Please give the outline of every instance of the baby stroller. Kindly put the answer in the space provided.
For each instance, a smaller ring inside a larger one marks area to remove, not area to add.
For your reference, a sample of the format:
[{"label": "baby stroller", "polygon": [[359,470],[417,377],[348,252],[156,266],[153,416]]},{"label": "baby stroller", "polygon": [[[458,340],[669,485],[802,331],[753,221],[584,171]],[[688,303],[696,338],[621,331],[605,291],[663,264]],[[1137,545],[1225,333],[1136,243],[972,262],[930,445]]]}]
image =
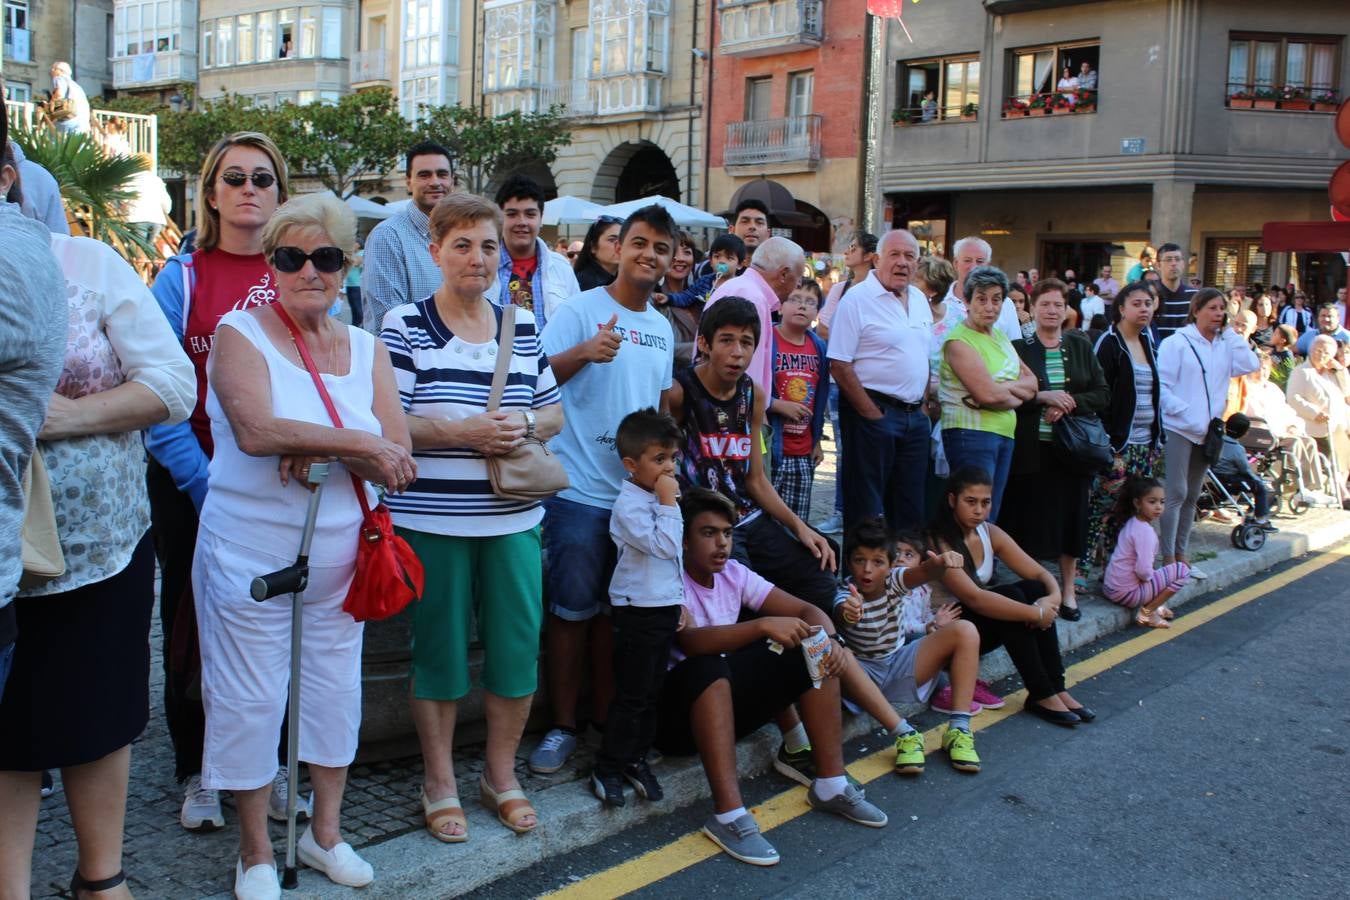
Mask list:
[{"label": "baby stroller", "polygon": [[[1255,494],[1246,483],[1245,478],[1227,478],[1217,475],[1212,468],[1207,468],[1201,496],[1197,504],[1198,510],[1212,512],[1222,509],[1241,515],[1241,522],[1234,527],[1230,536],[1231,543],[1239,549],[1254,551],[1261,549],[1266,541],[1268,531],[1257,520]],[[1239,440],[1248,454],[1252,469],[1256,476],[1266,482],[1269,512],[1277,512],[1280,507],[1280,493],[1269,481],[1261,465],[1263,458],[1277,449],[1278,443],[1269,429],[1252,426]]]}]

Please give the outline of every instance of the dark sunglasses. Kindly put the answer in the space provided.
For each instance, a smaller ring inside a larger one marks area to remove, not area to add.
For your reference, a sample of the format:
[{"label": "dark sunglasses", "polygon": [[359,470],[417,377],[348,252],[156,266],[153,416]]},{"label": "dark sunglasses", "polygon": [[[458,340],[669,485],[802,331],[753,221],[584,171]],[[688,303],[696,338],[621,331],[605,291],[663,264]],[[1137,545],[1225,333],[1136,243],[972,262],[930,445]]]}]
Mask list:
[{"label": "dark sunglasses", "polygon": [[246,181],[251,180],[254,187],[260,189],[270,188],[277,180],[273,174],[266,172],[255,172],[250,174],[236,171],[230,171],[221,174],[219,178],[228,185],[236,188],[244,185]]},{"label": "dark sunglasses", "polygon": [[341,270],[345,262],[345,254],[343,250],[334,246],[321,247],[308,254],[295,247],[283,246],[276,249],[272,255],[272,263],[278,271],[285,273],[299,272],[307,261],[312,261],[316,270],[321,273],[332,274]]}]

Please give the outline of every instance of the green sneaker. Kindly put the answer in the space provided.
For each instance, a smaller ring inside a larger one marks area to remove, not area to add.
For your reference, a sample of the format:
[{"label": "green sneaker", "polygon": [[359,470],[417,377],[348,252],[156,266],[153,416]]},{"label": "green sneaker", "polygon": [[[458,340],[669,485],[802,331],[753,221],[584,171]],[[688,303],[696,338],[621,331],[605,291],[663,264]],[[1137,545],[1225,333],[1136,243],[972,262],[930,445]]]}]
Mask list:
[{"label": "green sneaker", "polygon": [[968,731],[962,729],[948,727],[943,734],[942,745],[948,754],[952,767],[959,771],[970,773],[977,773],[982,769],[979,757],[975,750],[973,735]]},{"label": "green sneaker", "polygon": [[898,773],[906,775],[918,775],[923,773],[925,764],[924,739],[922,734],[916,731],[908,731],[897,736],[895,742],[896,755],[895,766]]}]

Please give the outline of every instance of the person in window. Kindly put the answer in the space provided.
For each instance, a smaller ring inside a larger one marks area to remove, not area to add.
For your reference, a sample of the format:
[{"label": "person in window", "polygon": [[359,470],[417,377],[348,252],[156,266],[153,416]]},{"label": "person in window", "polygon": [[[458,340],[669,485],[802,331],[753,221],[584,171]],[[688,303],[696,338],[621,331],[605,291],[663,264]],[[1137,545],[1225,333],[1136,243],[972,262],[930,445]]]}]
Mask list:
[{"label": "person in window", "polygon": [[935,96],[935,91],[930,89],[924,93],[920,106],[922,122],[930,122],[936,120],[938,113],[938,106]]},{"label": "person in window", "polygon": [[1092,91],[1096,91],[1098,87],[1098,72],[1093,69],[1091,63],[1085,60],[1081,65],[1079,74],[1077,78],[1079,87],[1083,92]]},{"label": "person in window", "polygon": [[1057,84],[1057,91],[1061,93],[1071,108],[1077,101],[1077,92],[1080,87],[1079,80],[1073,76],[1071,68],[1067,66],[1062,69],[1062,74]]},{"label": "person in window", "polygon": [[291,55],[292,49],[292,41],[290,37],[285,37],[279,50],[278,54],[278,58],[287,58]]}]

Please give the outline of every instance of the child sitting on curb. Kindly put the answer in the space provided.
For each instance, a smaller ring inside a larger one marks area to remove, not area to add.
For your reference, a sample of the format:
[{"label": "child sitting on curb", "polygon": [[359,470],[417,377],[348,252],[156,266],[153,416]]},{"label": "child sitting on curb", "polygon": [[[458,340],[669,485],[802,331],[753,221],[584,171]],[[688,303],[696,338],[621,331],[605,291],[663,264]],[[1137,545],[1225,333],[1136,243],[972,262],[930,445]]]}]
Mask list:
[{"label": "child sitting on curb", "polygon": [[[929,551],[923,563],[897,565],[896,542],[890,537],[882,519],[860,521],[846,536],[844,556],[850,571],[835,600],[834,613],[841,632],[865,672],[891,703],[926,703],[933,692],[940,672],[950,666],[954,704],[942,742],[954,769],[975,774],[981,770],[970,727],[971,699],[979,663],[979,635],[972,624],[958,618],[959,614],[950,604],[939,613],[942,624],[915,640],[907,639],[903,623],[905,607],[912,602],[926,604],[932,599],[928,581],[941,578],[948,568],[961,568],[965,562],[955,550],[939,554]],[[924,769],[923,737],[904,721],[896,739],[896,769],[903,774],[920,774]]]},{"label": "child sitting on curb", "polygon": [[1114,516],[1121,527],[1116,547],[1109,560],[1103,582],[1105,597],[1113,602],[1137,610],[1135,621],[1140,627],[1169,628],[1173,614],[1164,604],[1189,581],[1189,567],[1186,562],[1177,561],[1155,569],[1153,564],[1160,542],[1152,524],[1162,516],[1165,504],[1165,488],[1157,478],[1131,478],[1121,492]]}]

